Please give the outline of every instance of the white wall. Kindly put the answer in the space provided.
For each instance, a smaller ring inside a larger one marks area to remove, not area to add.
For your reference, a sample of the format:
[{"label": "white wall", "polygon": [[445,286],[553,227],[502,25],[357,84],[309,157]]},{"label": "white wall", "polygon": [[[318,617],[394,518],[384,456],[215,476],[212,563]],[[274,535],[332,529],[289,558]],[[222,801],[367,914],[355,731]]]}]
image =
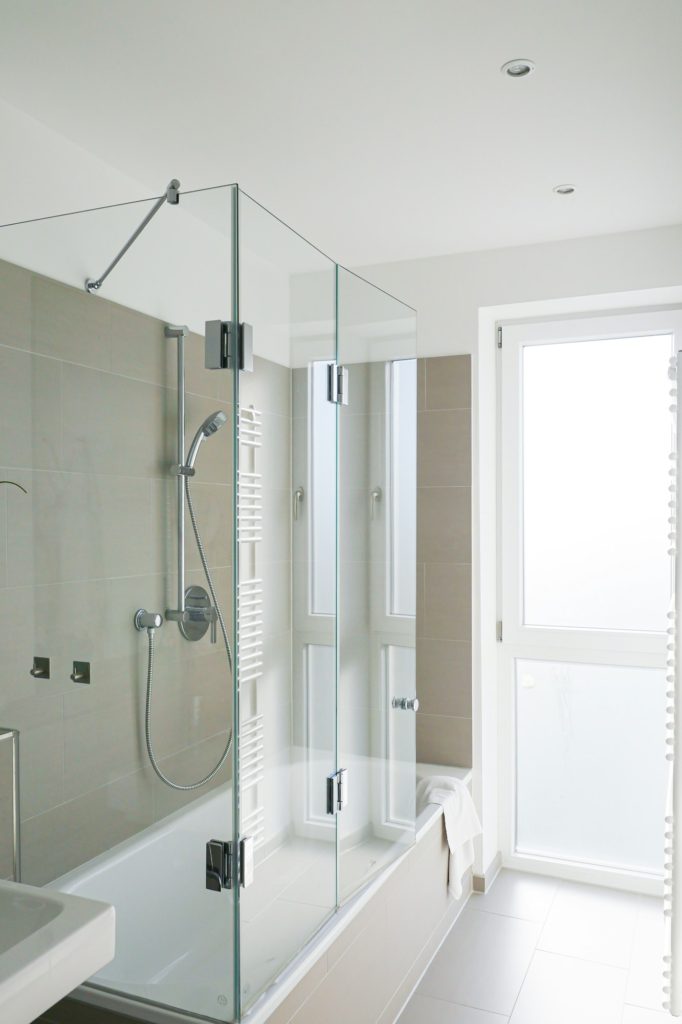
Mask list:
[{"label": "white wall", "polygon": [[682,280],[682,225],[626,233],[511,248],[458,254],[359,268],[361,275],[418,309],[419,356],[434,356],[474,352],[476,344],[479,308],[514,303],[643,289],[679,284]]}]

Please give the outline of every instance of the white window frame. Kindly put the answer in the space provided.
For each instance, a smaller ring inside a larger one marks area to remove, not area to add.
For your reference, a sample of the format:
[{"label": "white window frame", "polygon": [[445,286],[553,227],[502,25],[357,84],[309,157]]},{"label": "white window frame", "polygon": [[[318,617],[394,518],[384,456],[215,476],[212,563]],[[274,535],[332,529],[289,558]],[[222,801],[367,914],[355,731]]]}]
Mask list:
[{"label": "white window frame", "polygon": [[529,626],[523,624],[522,399],[522,349],[531,345],[667,334],[672,334],[675,349],[682,344],[682,309],[635,311],[563,319],[510,323],[503,326],[499,365],[500,393],[498,461],[499,528],[498,573],[499,608],[502,625],[502,642],[498,644],[500,731],[500,845],[503,866],[576,880],[630,888],[641,892],[660,893],[662,885],[659,877],[575,862],[516,853],[516,721],[514,667],[517,658],[657,668],[665,669],[665,633],[656,633]]}]

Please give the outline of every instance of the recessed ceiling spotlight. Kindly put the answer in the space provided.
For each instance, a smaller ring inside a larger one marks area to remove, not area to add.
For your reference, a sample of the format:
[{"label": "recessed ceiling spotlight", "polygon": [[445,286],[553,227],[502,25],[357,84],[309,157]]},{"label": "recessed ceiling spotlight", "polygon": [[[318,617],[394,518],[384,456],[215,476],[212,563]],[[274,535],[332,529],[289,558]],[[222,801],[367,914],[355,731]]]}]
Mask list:
[{"label": "recessed ceiling spotlight", "polygon": [[569,195],[573,194],[576,190],[574,185],[569,183],[560,184],[553,187],[553,192],[559,195]]},{"label": "recessed ceiling spotlight", "polygon": [[509,61],[502,65],[501,72],[515,79],[526,77],[533,73],[535,69],[535,64],[529,60],[520,58]]}]

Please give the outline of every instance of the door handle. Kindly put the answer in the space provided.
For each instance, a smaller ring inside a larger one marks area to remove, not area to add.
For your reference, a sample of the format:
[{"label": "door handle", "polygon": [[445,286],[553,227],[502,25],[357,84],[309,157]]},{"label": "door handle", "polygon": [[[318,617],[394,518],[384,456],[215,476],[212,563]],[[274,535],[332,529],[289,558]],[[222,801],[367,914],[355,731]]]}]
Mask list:
[{"label": "door handle", "polygon": [[399,710],[413,711],[416,712],[419,708],[419,702],[418,698],[397,697],[393,697],[392,702],[392,708]]}]

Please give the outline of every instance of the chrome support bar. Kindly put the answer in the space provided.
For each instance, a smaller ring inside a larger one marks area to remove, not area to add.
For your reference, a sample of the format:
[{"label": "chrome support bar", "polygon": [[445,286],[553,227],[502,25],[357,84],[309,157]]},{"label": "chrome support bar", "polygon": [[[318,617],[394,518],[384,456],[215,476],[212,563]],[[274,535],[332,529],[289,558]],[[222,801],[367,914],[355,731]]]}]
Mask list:
[{"label": "chrome support bar", "polygon": [[12,819],[13,841],[13,881],[21,882],[21,856],[20,833],[20,774],[19,751],[19,734],[18,730],[0,727],[0,742],[9,741],[12,746],[12,786],[13,794]]},{"label": "chrome support bar", "polygon": [[174,178],[168,185],[163,195],[159,197],[157,201],[134,232],[102,274],[97,279],[87,278],[85,284],[85,290],[91,294],[99,290],[108,276],[163,205],[167,203],[174,205],[179,205],[179,194],[180,182]]}]

